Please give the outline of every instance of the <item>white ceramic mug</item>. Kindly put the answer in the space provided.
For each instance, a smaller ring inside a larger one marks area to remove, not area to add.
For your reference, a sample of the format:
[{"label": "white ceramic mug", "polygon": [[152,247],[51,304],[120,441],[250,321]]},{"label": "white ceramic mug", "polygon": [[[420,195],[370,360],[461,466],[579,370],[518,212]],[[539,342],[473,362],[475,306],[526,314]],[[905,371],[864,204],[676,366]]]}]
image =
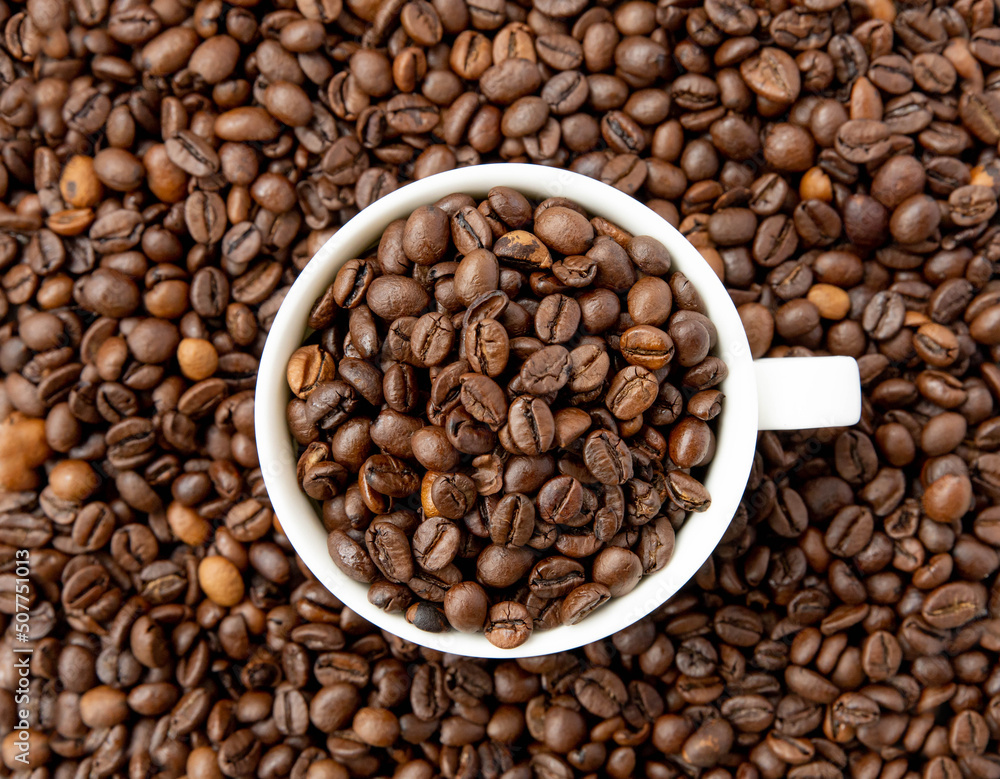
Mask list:
[{"label": "white ceramic mug", "polygon": [[[741,321],[723,284],[694,247],[676,229],[635,199],[597,180],[567,171],[534,165],[505,163],[460,168],[411,183],[368,206],[339,230],[310,261],[286,295],[269,333],[258,371],[255,408],[256,441],[263,476],[272,506],[288,539],[313,574],[346,605],[372,623],[407,640],[445,652],[481,657],[522,657],[569,650],[618,632],[646,615],[670,598],[696,573],[715,548],[735,514],[749,476],[758,430],[807,429],[853,425],[860,418],[861,400],[859,373],[855,360],[847,357],[813,357],[753,360]],[[633,591],[607,603],[579,624],[534,633],[524,645],[512,650],[498,649],[480,633],[427,633],[408,623],[401,614],[388,614],[367,602],[368,586],[351,580],[335,566],[327,549],[327,535],[313,502],[302,492],[296,479],[297,447],[287,427],[285,411],[290,395],[285,376],[287,360],[307,335],[307,319],[313,303],[333,280],[345,260],[361,256],[377,244],[387,224],[456,191],[482,199],[493,186],[511,186],[536,201],[555,196],[572,198],[592,214],[603,216],[635,235],[650,235],[665,244],[673,259],[673,268],[684,272],[700,293],[718,333],[717,354],[727,363],[729,375],[719,388],[726,394],[717,428],[717,449],[704,482],[713,499],[708,511],[689,515],[677,536],[673,559],[661,570],[643,578]]]}]

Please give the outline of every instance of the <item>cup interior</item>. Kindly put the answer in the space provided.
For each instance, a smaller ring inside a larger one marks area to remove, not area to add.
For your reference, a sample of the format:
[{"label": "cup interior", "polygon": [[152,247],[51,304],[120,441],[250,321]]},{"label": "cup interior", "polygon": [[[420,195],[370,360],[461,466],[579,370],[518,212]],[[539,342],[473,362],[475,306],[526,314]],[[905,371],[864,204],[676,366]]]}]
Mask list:
[{"label": "cup interior", "polygon": [[[373,203],[344,225],[312,258],[288,292],[268,334],[256,384],[255,427],[262,474],[274,510],[286,536],[315,577],[348,607],[374,624],[406,640],[444,652],[476,657],[513,658],[570,650],[622,630],[658,607],[677,592],[700,568],[723,536],[737,509],[752,465],[757,429],[757,392],[751,353],[739,316],[722,283],[696,249],[673,227],[640,202],[606,184],[573,172],[535,165],[504,163],[461,168],[413,182]],[[725,360],[730,374],[719,387],[726,396],[716,427],[717,449],[704,481],[713,501],[705,512],[689,515],[677,536],[674,556],[664,568],[643,578],[631,593],[613,599],[577,625],[536,632],[523,645],[510,651],[493,646],[482,633],[428,633],[409,624],[401,614],[388,614],[367,602],[368,586],[351,580],[336,567],[327,551],[327,534],[312,502],[300,489],[296,478],[297,446],[286,425],[285,410],[290,394],[285,378],[287,360],[306,336],[309,310],[347,260],[359,256],[379,240],[386,225],[419,207],[458,191],[481,199],[494,186],[511,186],[535,201],[562,195],[577,202],[591,214],[604,217],[634,235],[650,235],[665,244],[673,259],[673,269],[682,271],[698,289],[719,335],[715,354]]]}]

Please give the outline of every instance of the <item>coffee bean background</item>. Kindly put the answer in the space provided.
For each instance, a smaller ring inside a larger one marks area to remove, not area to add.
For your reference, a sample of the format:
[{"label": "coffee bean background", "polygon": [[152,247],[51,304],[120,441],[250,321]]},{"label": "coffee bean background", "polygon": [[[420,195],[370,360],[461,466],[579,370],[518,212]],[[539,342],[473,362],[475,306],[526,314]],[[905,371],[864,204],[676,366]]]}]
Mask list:
[{"label": "coffee bean background", "polygon": [[[1000,186],[1000,31],[995,3],[870,0],[638,1],[589,6],[581,0],[464,0],[245,2],[3,0],[0,4],[0,475],[1,755],[5,771],[20,777],[189,777],[506,776],[903,777],[1000,777],[1000,511],[998,197]],[[375,630],[305,576],[274,519],[259,478],[252,426],[252,391],[260,348],[287,286],[327,235],[354,212],[406,180],[451,167],[498,159],[561,163],[632,193],[684,230],[724,280],[740,310],[755,356],[828,352],[858,356],[866,394],[862,422],[853,429],[762,435],[747,496],[724,542],[685,592],[631,629],[578,652],[532,660],[481,663],[424,651]],[[14,549],[32,550],[30,766],[14,761]]]}]

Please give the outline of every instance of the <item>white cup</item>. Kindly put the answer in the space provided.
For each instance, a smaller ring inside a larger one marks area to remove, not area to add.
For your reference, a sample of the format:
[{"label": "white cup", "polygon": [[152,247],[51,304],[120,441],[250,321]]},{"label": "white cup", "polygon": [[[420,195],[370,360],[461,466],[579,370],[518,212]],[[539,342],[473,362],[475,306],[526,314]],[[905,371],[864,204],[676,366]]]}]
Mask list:
[{"label": "white cup", "polygon": [[[635,199],[599,181],[572,172],[535,165],[506,163],[460,168],[411,183],[366,207],[322,246],[290,288],[271,327],[259,367],[255,406],[256,441],[264,480],[274,510],[288,539],[313,574],[342,602],[370,622],[405,639],[444,652],[478,657],[511,658],[569,650],[620,631],[657,608],[687,583],[712,553],[734,516],[748,480],[758,431],[848,426],[859,421],[861,406],[859,370],[853,357],[811,357],[753,360],[740,318],[722,283],[698,252],[676,229]],[[717,428],[717,449],[704,482],[712,497],[711,507],[703,513],[689,515],[677,536],[673,558],[662,570],[644,577],[631,593],[611,600],[579,624],[534,633],[524,645],[512,650],[497,649],[480,633],[427,633],[408,623],[401,614],[388,614],[367,602],[368,586],[351,580],[335,566],[327,549],[327,535],[314,504],[301,490],[296,478],[297,446],[287,427],[285,411],[290,395],[285,376],[288,359],[306,338],[309,310],[346,260],[363,255],[377,244],[385,227],[418,207],[459,191],[482,199],[493,186],[509,186],[536,200],[557,196],[568,197],[633,234],[651,236],[662,242],[673,257],[673,268],[682,271],[697,288],[718,331],[717,355],[727,363],[729,375],[719,388],[726,394]]]}]

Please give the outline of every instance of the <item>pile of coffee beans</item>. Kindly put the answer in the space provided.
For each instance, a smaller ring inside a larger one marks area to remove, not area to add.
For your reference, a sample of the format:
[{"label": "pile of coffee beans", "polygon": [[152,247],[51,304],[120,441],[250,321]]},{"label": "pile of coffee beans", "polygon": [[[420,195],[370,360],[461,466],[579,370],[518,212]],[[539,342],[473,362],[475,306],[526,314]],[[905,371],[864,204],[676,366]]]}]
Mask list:
[{"label": "pile of coffee beans", "polygon": [[642,577],[666,566],[686,511],[705,511],[712,501],[699,476],[715,454],[712,420],[721,412],[726,364],[711,352],[718,337],[699,294],[683,273],[671,270],[671,257],[662,243],[648,236],[634,236],[564,197],[534,203],[511,187],[494,187],[479,204],[469,195],[453,194],[389,224],[371,257],[347,260],[309,313],[314,343],[298,348],[289,360],[287,421],[301,446],[297,476],[305,493],[321,503],[332,561],[352,579],[370,584],[369,601],[427,631],[484,631],[490,642],[505,649],[522,645],[534,629],[576,624],[608,600],[632,591]]},{"label": "pile of coffee beans", "polygon": [[[0,0],[0,671],[0,756],[6,773],[68,779],[79,774],[180,777],[571,777],[902,777],[910,779],[1000,776],[1000,368],[1000,235],[995,214],[1000,181],[1000,17],[990,0],[618,0],[348,0],[239,0]],[[864,382],[863,420],[851,429],[761,435],[748,493],[722,545],[684,592],[632,628],[577,652],[514,662],[478,662],[425,650],[374,629],[307,576],[274,518],[257,469],[252,391],[263,341],[287,287],[319,246],[347,217],[402,182],[455,166],[497,159],[561,164],[626,189],[683,229],[719,275],[739,309],[755,355],[831,353],[858,357]],[[17,549],[30,551],[31,674],[18,677],[13,660]],[[18,762],[17,733],[27,733],[27,763]],[[28,680],[28,702],[14,703],[21,678]]]}]

